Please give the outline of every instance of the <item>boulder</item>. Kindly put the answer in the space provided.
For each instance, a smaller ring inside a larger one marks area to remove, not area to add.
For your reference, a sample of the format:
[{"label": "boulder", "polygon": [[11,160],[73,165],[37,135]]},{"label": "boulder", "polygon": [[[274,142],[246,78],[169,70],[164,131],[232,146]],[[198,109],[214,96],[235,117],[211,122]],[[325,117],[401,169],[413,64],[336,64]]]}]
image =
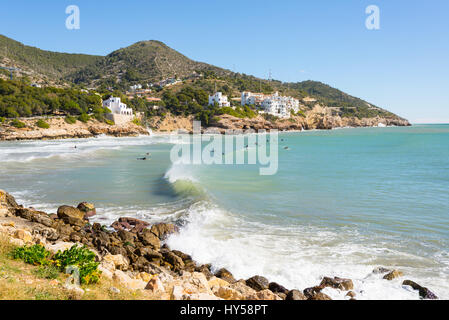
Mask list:
[{"label": "boulder", "polygon": [[383,279],[390,280],[392,280],[399,277],[403,276],[403,272],[398,270],[394,270],[390,272],[383,277]]},{"label": "boulder", "polygon": [[60,206],[57,211],[58,218],[62,219],[66,218],[70,218],[82,220],[84,219],[84,212],[83,212],[76,208],[69,206],[63,205],[65,206]]},{"label": "boulder", "polygon": [[0,190],[0,217],[3,217],[8,215],[9,214],[14,214],[15,210],[15,209],[19,208],[19,207],[15,200],[13,196],[12,196],[8,193],[2,190]]},{"label": "boulder", "polygon": [[30,221],[39,223],[44,225],[48,227],[53,227],[54,223],[54,220],[48,215],[44,212],[33,210],[35,209],[25,208],[17,208],[14,213],[18,216]]},{"label": "boulder", "polygon": [[135,234],[125,230],[120,230],[117,232],[117,236],[121,239],[122,242],[126,243],[133,244],[136,239],[136,235]]},{"label": "boulder", "polygon": [[116,270],[113,274],[113,280],[116,281],[123,286],[131,290],[143,290],[146,286],[146,282],[139,279],[133,279],[128,275],[122,271],[120,270]]},{"label": "boulder", "polygon": [[32,242],[33,238],[30,232],[26,230],[20,229],[19,229],[15,231],[14,236],[17,239],[19,239],[26,243],[28,243]]},{"label": "boulder", "polygon": [[241,281],[237,281],[229,285],[229,289],[230,288],[236,291],[240,294],[242,298],[241,300],[248,300],[253,297],[257,292],[253,289],[247,286],[244,280],[239,280]]},{"label": "boulder", "polygon": [[287,293],[286,300],[307,300],[307,298],[301,291],[297,290],[293,289],[295,290],[291,290]]},{"label": "boulder", "polygon": [[254,294],[250,295],[245,299],[249,300],[282,300],[281,298],[268,289],[264,289],[264,290],[259,291]]},{"label": "boulder", "polygon": [[153,249],[158,250],[160,249],[160,239],[153,234],[150,230],[146,229],[145,228],[142,232],[138,233],[139,240],[146,246],[151,246]]},{"label": "boulder", "polygon": [[94,205],[90,203],[85,202],[81,202],[83,203],[78,204],[77,209],[78,209],[83,212],[84,212],[84,217],[87,218],[91,217],[96,215],[96,209]]},{"label": "boulder", "polygon": [[438,299],[438,297],[426,287],[423,287],[415,282],[410,280],[404,280],[402,284],[402,285],[411,287],[415,290],[418,290],[419,292],[419,296],[423,299],[432,299],[430,300]]},{"label": "boulder", "polygon": [[124,271],[128,270],[129,264],[129,262],[127,258],[120,254],[114,255],[108,254],[103,257],[103,261],[106,263],[110,262],[111,263],[114,265],[114,269],[118,269]]},{"label": "boulder", "polygon": [[146,246],[148,247],[142,247],[135,250],[134,252],[137,256],[141,256],[146,258],[147,260],[152,261],[157,261],[163,258],[162,254],[158,251],[154,250],[151,246]]},{"label": "boulder", "polygon": [[329,287],[345,291],[353,289],[353,283],[351,279],[348,279],[336,277],[332,278],[328,277],[324,277],[321,282],[319,286],[324,288],[325,287]]},{"label": "boulder", "polygon": [[164,261],[168,262],[173,268],[175,270],[181,270],[183,269],[185,265],[181,257],[177,256],[177,255],[170,251],[164,251],[162,253]]},{"label": "boulder", "polygon": [[313,296],[320,292],[323,288],[324,287],[316,286],[314,287],[310,287],[303,290],[303,294],[309,299]]},{"label": "boulder", "polygon": [[188,293],[184,291],[184,289],[180,286],[173,286],[172,291],[170,297],[171,300],[184,300],[185,295],[189,294]]},{"label": "boulder", "polygon": [[74,285],[70,285],[66,284],[64,287],[68,295],[68,299],[71,300],[81,300],[85,292],[83,289],[78,286]]},{"label": "boulder", "polygon": [[215,276],[224,280],[230,283],[235,283],[236,281],[231,272],[224,268],[220,268],[215,274]]},{"label": "boulder", "polygon": [[51,252],[54,253],[58,253],[56,252],[61,251],[62,252],[71,248],[76,244],[72,242],[58,242],[54,244],[49,244],[45,245],[46,249]]},{"label": "boulder", "polygon": [[122,230],[129,231],[135,233],[141,232],[142,231],[151,224],[141,220],[135,218],[127,217],[120,217],[118,221],[114,222],[111,226],[116,230]]},{"label": "boulder", "polygon": [[168,223],[159,223],[152,226],[151,225],[150,231],[154,234],[161,240],[165,240],[168,236],[169,235],[173,233],[178,232],[178,226],[177,228],[174,224]]},{"label": "boulder", "polygon": [[146,286],[145,289],[145,290],[149,290],[150,292],[154,294],[161,293],[165,292],[165,289],[161,281],[158,276],[154,276],[148,281]]},{"label": "boulder", "polygon": [[321,292],[319,292],[311,296],[308,300],[332,300],[329,296]]},{"label": "boulder", "polygon": [[245,297],[238,291],[232,288],[225,286],[223,287],[213,287],[212,290],[215,296],[216,296],[225,300],[245,300]]},{"label": "boulder", "polygon": [[196,272],[192,273],[188,272],[184,272],[182,276],[181,275],[181,279],[183,283],[183,287],[188,289],[192,292],[197,293],[201,292],[202,293],[212,294],[211,289],[207,280],[204,274]]},{"label": "boulder", "polygon": [[101,263],[98,267],[98,270],[101,271],[101,277],[105,278],[109,280],[112,280],[113,278],[113,272],[116,270],[111,270],[110,265]]},{"label": "boulder", "polygon": [[352,291],[348,291],[350,292],[347,292],[346,296],[345,294],[346,297],[355,298],[356,294],[356,293]]},{"label": "boulder", "polygon": [[82,227],[86,224],[85,220],[80,219],[72,217],[65,217],[61,219],[63,222],[69,225],[78,227]]},{"label": "boulder", "polygon": [[268,287],[268,289],[272,291],[274,293],[279,294],[277,293],[282,293],[286,295],[289,293],[289,290],[284,287],[281,285],[275,282],[271,282]]},{"label": "boulder", "polygon": [[208,280],[208,285],[209,283],[210,288],[217,287],[224,287],[229,285],[230,284],[226,281],[222,279],[218,278],[214,276]]},{"label": "boulder", "polygon": [[207,279],[210,279],[214,277],[214,275],[210,270],[211,267],[210,264],[205,264],[207,265],[196,266],[194,270],[197,272],[201,272],[205,275]]},{"label": "boulder", "polygon": [[252,288],[257,291],[261,291],[269,288],[269,282],[267,278],[261,276],[257,276],[257,275],[246,280],[246,285]]}]

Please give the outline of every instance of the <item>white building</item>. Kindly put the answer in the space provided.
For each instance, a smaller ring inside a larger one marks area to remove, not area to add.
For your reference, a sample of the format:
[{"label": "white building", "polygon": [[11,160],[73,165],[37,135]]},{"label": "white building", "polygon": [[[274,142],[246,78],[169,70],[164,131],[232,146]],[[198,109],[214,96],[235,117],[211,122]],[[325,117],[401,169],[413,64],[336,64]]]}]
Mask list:
[{"label": "white building", "polygon": [[242,92],[241,97],[241,104],[242,106],[247,105],[261,105],[261,104],[263,101],[264,100],[270,96],[262,93]]},{"label": "white building", "polygon": [[137,85],[130,86],[130,90],[132,91],[136,91],[137,90],[142,89],[142,85],[140,84],[135,84]]},{"label": "white building", "polygon": [[128,115],[132,116],[133,115],[133,111],[130,107],[129,109],[126,104],[122,103],[120,98],[111,96],[110,98],[104,101],[103,102],[103,107],[106,107],[111,110],[112,114]]},{"label": "white building", "polygon": [[283,118],[289,118],[292,111],[296,113],[299,111],[299,100],[295,99],[291,97],[279,96],[277,92],[275,94],[265,99],[262,103],[262,107],[266,113]]},{"label": "white building", "polygon": [[228,100],[227,96],[222,95],[222,93],[220,92],[216,92],[214,95],[210,96],[209,97],[209,105],[213,105],[216,103],[217,103],[219,107],[230,107],[230,103]]}]

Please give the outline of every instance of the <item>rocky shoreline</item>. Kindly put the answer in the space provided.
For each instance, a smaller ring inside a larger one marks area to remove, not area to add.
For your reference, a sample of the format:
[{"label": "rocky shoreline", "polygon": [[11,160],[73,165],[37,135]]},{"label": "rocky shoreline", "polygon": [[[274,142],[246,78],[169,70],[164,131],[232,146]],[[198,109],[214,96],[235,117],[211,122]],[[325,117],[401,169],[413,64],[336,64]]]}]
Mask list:
[{"label": "rocky shoreline", "polygon": [[19,120],[26,125],[24,128],[16,128],[6,123],[0,125],[0,141],[40,140],[60,139],[83,138],[89,138],[101,135],[107,135],[119,137],[145,135],[150,133],[143,127],[130,122],[125,125],[111,125],[95,120],[90,120],[86,123],[78,121],[73,124],[66,123],[63,117],[51,117],[44,120],[51,126],[48,129],[36,127],[37,120],[31,118]]},{"label": "rocky shoreline", "polygon": [[[411,126],[408,121],[399,117],[385,118],[380,117],[370,118],[351,118],[332,115],[332,109],[316,105],[313,109],[307,112],[302,116],[294,116],[288,119],[279,119],[267,120],[261,114],[254,118],[239,118],[225,114],[213,120],[207,129],[217,132],[224,133],[228,130],[267,130],[276,129],[280,131],[296,131],[320,129],[326,130],[349,127],[376,127],[380,125],[385,126]],[[53,117],[44,119],[51,127],[47,129],[39,128],[36,124],[37,120],[31,118],[19,119],[26,124],[25,128],[16,128],[6,123],[0,125],[0,141],[35,140],[81,138],[89,138],[101,135],[120,137],[144,135],[148,135],[149,131],[145,128],[131,122],[121,125],[111,125],[94,120],[90,120],[86,123],[78,121],[74,124],[67,124],[62,117]],[[192,133],[194,116],[175,116],[169,113],[163,117],[155,116],[147,119],[147,125],[155,133],[170,133],[179,131]]]},{"label": "rocky shoreline", "polygon": [[[164,242],[170,235],[179,231],[179,227],[169,223],[160,223],[151,225],[144,221],[129,217],[122,217],[109,227],[95,223],[91,224],[88,219],[96,215],[95,205],[84,202],[75,207],[64,205],[58,208],[57,213],[48,214],[18,205],[13,196],[0,189],[0,235],[6,235],[10,242],[17,246],[40,244],[52,252],[68,249],[77,244],[85,245],[95,253],[101,273],[101,277],[118,282],[127,289],[145,291],[158,299],[169,300],[332,300],[322,289],[331,288],[344,292],[348,300],[357,300],[352,279],[333,277],[323,277],[319,285],[301,290],[289,289],[262,276],[256,275],[248,279],[235,279],[231,272],[223,268],[213,271],[211,264],[197,264],[190,255],[169,248]],[[429,289],[409,280],[404,280],[402,284],[418,291],[421,299],[438,299]],[[401,271],[377,267],[372,273],[382,274],[385,282],[403,276]],[[84,291],[80,287],[77,294],[82,295]]]}]

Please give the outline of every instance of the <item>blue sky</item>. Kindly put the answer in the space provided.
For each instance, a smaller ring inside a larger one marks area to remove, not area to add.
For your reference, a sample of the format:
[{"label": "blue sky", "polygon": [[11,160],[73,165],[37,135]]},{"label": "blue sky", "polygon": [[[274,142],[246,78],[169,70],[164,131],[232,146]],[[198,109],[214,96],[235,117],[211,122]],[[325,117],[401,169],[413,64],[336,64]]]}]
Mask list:
[{"label": "blue sky", "polygon": [[[237,1],[195,0],[158,1],[148,0],[108,1],[104,0],[58,0],[34,1],[16,0],[0,2],[0,33],[26,44],[53,51],[85,53],[103,55],[141,40],[160,40],[192,59],[260,77],[267,78],[270,69],[274,79],[289,81],[317,80],[390,110],[416,123],[431,122],[449,122],[449,0],[414,1],[396,0],[392,1],[372,0],[311,1],[289,0],[241,0]],[[65,29],[66,7],[73,4],[79,6],[81,14],[81,30]],[[380,8],[380,30],[367,30],[365,8],[373,4]]]}]

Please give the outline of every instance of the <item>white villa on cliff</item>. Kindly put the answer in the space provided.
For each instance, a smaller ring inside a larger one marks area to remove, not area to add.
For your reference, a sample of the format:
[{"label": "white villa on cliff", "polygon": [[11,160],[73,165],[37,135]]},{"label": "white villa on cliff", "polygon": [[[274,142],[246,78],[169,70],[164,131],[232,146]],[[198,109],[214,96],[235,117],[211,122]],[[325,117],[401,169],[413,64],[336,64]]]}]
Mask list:
[{"label": "white villa on cliff", "polygon": [[227,96],[222,95],[222,93],[220,92],[216,92],[214,95],[210,96],[209,97],[209,105],[213,105],[216,103],[217,103],[219,107],[230,107],[230,103],[228,100]]},{"label": "white villa on cliff", "polygon": [[299,111],[299,100],[292,97],[286,96],[279,96],[278,92],[271,95],[267,95],[260,93],[242,92],[241,99],[241,105],[255,105],[261,107],[265,113],[273,115],[278,117],[285,118],[289,118],[292,110],[295,113]]},{"label": "white villa on cliff", "polygon": [[133,111],[132,109],[127,107],[127,105],[121,102],[121,98],[111,96],[110,98],[104,101],[103,102],[103,107],[106,107],[111,110],[112,114],[128,115],[131,116],[133,115]]}]

